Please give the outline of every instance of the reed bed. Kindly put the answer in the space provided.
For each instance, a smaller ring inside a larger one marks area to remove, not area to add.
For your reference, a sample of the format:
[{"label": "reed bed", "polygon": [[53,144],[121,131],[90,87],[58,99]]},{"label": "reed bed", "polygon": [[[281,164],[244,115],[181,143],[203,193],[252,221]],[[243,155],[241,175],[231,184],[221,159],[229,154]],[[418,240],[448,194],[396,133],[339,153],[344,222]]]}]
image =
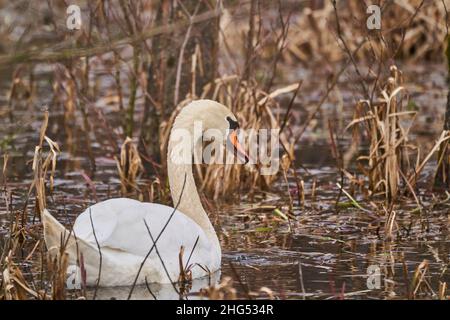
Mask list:
[{"label": "reed bed", "polygon": [[[432,148],[423,156],[421,146],[416,144],[410,137],[410,133],[414,125],[417,114],[417,110],[408,110],[409,102],[409,95],[402,83],[402,74],[395,65],[390,67],[390,76],[381,88],[380,97],[377,101],[363,100],[357,103],[353,120],[346,129],[352,128],[357,130],[353,132],[355,138],[354,143],[365,140],[369,146],[368,153],[357,158],[359,168],[368,179],[368,196],[374,196],[383,194],[387,202],[394,203],[400,195],[411,195],[418,202],[416,194],[417,184],[422,171],[427,163],[439,149],[439,147],[447,143],[448,137],[446,131],[442,132]],[[360,132],[356,129],[358,124]],[[417,203],[419,208],[421,204]]]},{"label": "reed bed", "polygon": [[[401,74],[395,66],[392,66],[390,76],[381,92],[381,98],[379,102],[361,101],[357,104],[356,109],[355,119],[349,124],[348,129],[356,124],[363,123],[365,132],[369,142],[369,146],[368,155],[359,157],[358,160],[368,163],[364,173],[368,178],[369,189],[373,195],[380,192],[385,194],[386,199],[392,200],[397,197],[401,180],[401,175],[405,176],[409,175],[411,168],[409,164],[410,159],[408,150],[414,150],[418,147],[409,144],[408,134],[411,128],[416,112],[406,110],[407,100],[407,94],[401,92],[405,90],[401,83]],[[409,117],[409,123],[406,127],[403,121],[405,117]]]}]

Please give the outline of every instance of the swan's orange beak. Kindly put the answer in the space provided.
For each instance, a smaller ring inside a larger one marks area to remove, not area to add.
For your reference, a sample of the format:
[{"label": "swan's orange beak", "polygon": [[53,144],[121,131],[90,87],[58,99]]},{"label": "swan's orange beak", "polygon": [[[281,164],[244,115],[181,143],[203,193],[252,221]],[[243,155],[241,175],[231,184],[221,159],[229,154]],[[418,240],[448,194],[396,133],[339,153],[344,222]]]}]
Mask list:
[{"label": "swan's orange beak", "polygon": [[249,157],[240,143],[239,143],[237,134],[237,130],[232,130],[229,135],[228,138],[232,145],[233,145],[234,149],[237,153],[238,157],[240,157],[244,159],[246,165],[249,161]]}]

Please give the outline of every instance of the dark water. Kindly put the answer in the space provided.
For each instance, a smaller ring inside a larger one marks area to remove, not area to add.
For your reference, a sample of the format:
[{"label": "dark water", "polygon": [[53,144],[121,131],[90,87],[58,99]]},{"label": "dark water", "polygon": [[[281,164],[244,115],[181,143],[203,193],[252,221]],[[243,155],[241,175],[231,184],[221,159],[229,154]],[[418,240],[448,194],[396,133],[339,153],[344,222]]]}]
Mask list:
[{"label": "dark water", "polygon": [[[343,130],[353,114],[352,106],[357,99],[354,87],[342,81],[339,92],[343,102],[343,112],[336,112],[337,93],[324,105],[314,128],[306,131],[297,148],[298,172],[305,184],[305,203],[300,207],[294,206],[289,222],[273,214],[276,208],[287,214],[289,201],[288,191],[295,189],[294,181],[289,178],[288,185],[280,178],[271,191],[256,193],[253,198],[242,196],[217,203],[212,213],[222,245],[223,259],[221,274],[216,275],[216,280],[232,277],[239,297],[255,296],[268,297],[259,290],[266,286],[279,298],[361,299],[406,298],[415,269],[424,259],[428,260],[429,268],[425,276],[432,290],[437,294],[439,282],[449,282],[449,202],[433,199],[428,186],[433,173],[433,162],[428,166],[421,180],[420,198],[427,209],[420,214],[411,200],[401,200],[396,207],[398,231],[393,241],[384,239],[383,232],[385,217],[362,199],[357,198],[367,211],[341,205],[349,200],[341,194],[339,210],[335,209],[339,190],[335,183],[341,181],[330,148],[326,123],[330,120]],[[48,200],[48,207],[59,220],[69,224],[91,203],[120,195],[120,183],[114,158],[118,150],[110,145],[101,125],[95,126],[89,136],[95,161],[95,171],[86,146],[86,138],[79,115],[72,121],[65,121],[63,108],[52,99],[52,78],[50,70],[43,70],[34,76],[39,78],[33,100],[28,100],[25,92],[15,100],[12,113],[8,113],[7,96],[11,80],[6,71],[0,80],[0,163],[3,168],[3,155],[7,152],[9,156],[6,184],[11,193],[13,212],[23,211],[26,206],[29,212],[27,224],[35,223],[33,201],[24,202],[33,177],[31,166],[35,146],[38,142],[43,106],[47,104],[51,115],[47,135],[59,143],[62,152],[58,159],[54,191]],[[445,101],[445,77],[440,66],[431,65],[405,69],[404,74],[416,81],[410,87],[415,103],[420,107],[418,121],[411,135],[424,147],[423,155],[431,147],[438,135],[442,124],[440,119]],[[321,97],[321,89],[314,89],[315,83],[305,87],[293,114],[299,125]],[[8,195],[2,186],[0,205],[0,244],[2,248],[8,234],[10,217],[6,209],[5,199]],[[97,103],[95,107],[100,109],[113,128],[118,128],[121,120],[114,105]],[[98,290],[98,298],[126,298],[130,288],[107,288]],[[178,298],[171,286],[151,285],[152,291],[159,298]],[[367,280],[369,266],[380,269],[379,287],[368,289]],[[196,298],[199,289],[208,285],[208,280],[194,281],[189,298]],[[38,277],[37,261],[33,260],[25,264],[28,276]],[[152,298],[146,287],[135,289],[134,298]],[[342,131],[338,141],[341,148],[345,148],[351,138]],[[89,175],[95,186],[95,193],[86,184],[83,174]],[[419,299],[437,297],[430,291],[416,294]],[[110,79],[104,77],[100,90],[110,86]],[[317,188],[314,200],[311,194],[314,182]],[[120,129],[114,129],[114,133],[121,134]],[[140,186],[149,182],[143,179]],[[422,74],[422,78],[414,78],[418,74]]]}]

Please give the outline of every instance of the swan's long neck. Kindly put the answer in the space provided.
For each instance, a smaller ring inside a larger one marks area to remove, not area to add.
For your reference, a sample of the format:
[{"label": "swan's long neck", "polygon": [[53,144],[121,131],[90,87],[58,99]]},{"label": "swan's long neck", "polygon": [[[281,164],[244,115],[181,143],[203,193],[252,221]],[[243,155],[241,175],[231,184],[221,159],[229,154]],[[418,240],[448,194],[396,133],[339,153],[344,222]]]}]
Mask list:
[{"label": "swan's long neck", "polygon": [[[174,207],[177,206],[177,210],[183,213],[189,217],[203,229],[210,240],[216,245],[220,247],[216,233],[203,207],[198,193],[193,174],[192,164],[184,164],[173,160],[171,156],[175,146],[176,145],[177,150],[183,147],[190,151],[190,158],[192,159],[194,148],[198,148],[198,144],[190,142],[189,140],[177,141],[172,141],[173,132],[178,129],[184,129],[188,124],[182,122],[181,119],[177,119],[174,124],[171,132],[171,136],[169,139],[167,161],[168,176]],[[186,145],[182,145],[184,142]]]}]

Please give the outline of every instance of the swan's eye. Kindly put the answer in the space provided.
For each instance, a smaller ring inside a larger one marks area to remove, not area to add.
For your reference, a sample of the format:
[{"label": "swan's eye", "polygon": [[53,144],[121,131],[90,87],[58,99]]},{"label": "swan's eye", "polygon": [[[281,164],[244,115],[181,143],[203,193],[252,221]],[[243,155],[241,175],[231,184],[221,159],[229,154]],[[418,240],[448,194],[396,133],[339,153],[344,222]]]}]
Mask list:
[{"label": "swan's eye", "polygon": [[232,130],[238,129],[239,127],[239,125],[237,121],[235,121],[228,116],[227,117],[226,119],[229,123],[229,128]]}]

